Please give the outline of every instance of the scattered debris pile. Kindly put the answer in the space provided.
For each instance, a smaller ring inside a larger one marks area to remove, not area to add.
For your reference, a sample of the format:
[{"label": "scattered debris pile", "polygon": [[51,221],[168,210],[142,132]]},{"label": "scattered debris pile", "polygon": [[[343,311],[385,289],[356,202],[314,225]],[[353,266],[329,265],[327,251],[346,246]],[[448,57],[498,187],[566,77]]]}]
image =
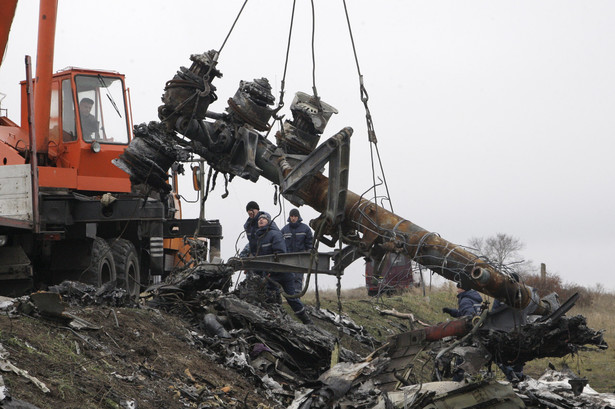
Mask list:
[{"label": "scattered debris pile", "polygon": [[[570,371],[550,371],[538,380],[527,378],[515,385],[498,381],[488,373],[482,359],[473,372],[467,365],[468,376],[461,382],[419,380],[418,370],[435,376],[438,353],[443,351],[465,357],[470,363],[471,351],[481,344],[483,356],[499,353],[506,357],[506,345],[527,346],[526,357],[574,352],[585,344],[602,346],[601,333],[587,329],[583,317],[560,317],[556,320],[526,325],[517,337],[489,329],[475,330],[461,344],[452,336],[430,342],[430,329],[421,328],[395,336],[386,345],[379,342],[348,318],[327,310],[309,309],[315,325],[304,325],[289,315],[281,304],[262,302],[257,290],[264,287],[262,282],[246,280],[230,293],[209,285],[205,276],[218,283],[223,283],[224,271],[211,275],[211,270],[192,271],[143,293],[140,308],[135,308],[135,300],[123,291],[108,287],[99,289],[68,281],[42,292],[2,302],[0,369],[11,374],[5,376],[6,386],[0,385],[0,408],[23,407],[32,409],[49,407],[154,408],[189,407],[202,409],[211,408],[311,409],[316,408],[419,408],[474,407],[514,408],[533,407],[560,408],[585,407],[607,408],[615,406],[615,395],[596,393]],[[187,292],[181,291],[188,281],[207,289]],[[395,366],[407,358],[405,371],[398,371]],[[416,361],[419,352],[431,356],[429,360]]]}]

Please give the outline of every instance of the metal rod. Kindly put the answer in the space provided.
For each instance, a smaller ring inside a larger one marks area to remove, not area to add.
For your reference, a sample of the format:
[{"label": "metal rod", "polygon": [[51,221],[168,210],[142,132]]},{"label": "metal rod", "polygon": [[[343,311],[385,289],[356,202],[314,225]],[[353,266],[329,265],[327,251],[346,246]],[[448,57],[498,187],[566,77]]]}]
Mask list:
[{"label": "metal rod", "polygon": [[34,120],[34,108],[32,90],[32,73],[31,58],[29,55],[25,57],[26,77],[27,110],[30,150],[31,179],[32,189],[32,212],[34,233],[39,233],[40,231],[39,194],[38,169],[38,154],[36,142],[36,136]]}]

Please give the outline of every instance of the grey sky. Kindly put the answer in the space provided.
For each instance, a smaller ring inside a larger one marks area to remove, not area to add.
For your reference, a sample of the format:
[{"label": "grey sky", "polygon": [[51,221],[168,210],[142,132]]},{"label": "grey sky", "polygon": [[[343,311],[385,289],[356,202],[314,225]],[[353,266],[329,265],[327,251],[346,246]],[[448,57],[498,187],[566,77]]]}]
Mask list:
[{"label": "grey sky", "polygon": [[[347,1],[362,71],[370,98],[369,102],[396,214],[461,245],[473,236],[486,236],[501,232],[520,238],[526,244],[525,257],[570,281],[615,289],[615,269],[610,259],[615,253],[615,165],[612,158],[615,147],[615,2],[604,1]],[[164,85],[181,65],[189,65],[188,55],[220,47],[243,1],[177,1],[149,1],[60,1],[54,69],[73,66],[116,70],[127,75],[135,123],[154,121]],[[370,159],[363,106],[359,98],[358,80],[341,1],[316,0],[316,83],[320,97],[341,112],[330,120],[325,138],[346,126],[353,126],[350,189],[360,194],[371,186]],[[225,76],[217,81],[219,101],[209,109],[221,111],[241,80],[268,77],[278,96],[283,67],[292,1],[262,0],[249,2],[220,57],[219,67]],[[31,1],[19,4],[5,60],[0,70],[0,92],[8,95],[2,103],[13,120],[19,122],[19,81],[24,78],[23,55],[36,55],[35,30],[39,7]],[[223,258],[229,258],[245,218],[245,202],[256,199],[264,210],[277,214],[272,202],[274,188],[264,179],[255,185],[238,179],[231,184],[229,198],[221,200],[222,182],[208,200],[207,216],[222,221],[225,235]],[[311,11],[309,1],[298,0],[286,87],[287,107],[296,91],[311,92]],[[346,288],[363,285],[361,261],[347,271],[342,283]],[[305,220],[317,216],[311,209],[300,208]],[[186,217],[198,215],[195,205],[186,205]],[[184,196],[196,197],[189,188]]]}]

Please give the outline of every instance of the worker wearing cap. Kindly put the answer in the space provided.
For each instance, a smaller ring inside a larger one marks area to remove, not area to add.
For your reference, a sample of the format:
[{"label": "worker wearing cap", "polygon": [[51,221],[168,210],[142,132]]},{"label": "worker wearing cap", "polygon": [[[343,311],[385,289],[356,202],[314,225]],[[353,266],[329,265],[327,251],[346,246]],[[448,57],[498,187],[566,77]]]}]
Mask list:
[{"label": "worker wearing cap", "polygon": [[260,210],[258,203],[254,201],[249,201],[246,206],[246,210],[248,217],[243,227],[246,234],[246,238],[248,239],[248,243],[240,253],[240,257],[246,257],[251,254],[250,249],[253,238],[255,232],[258,228],[257,223],[257,219],[256,217]]},{"label": "worker wearing cap", "polygon": [[455,309],[446,307],[442,309],[443,312],[448,314],[455,318],[466,316],[476,316],[480,310],[480,307],[483,301],[481,295],[477,291],[468,288],[457,282],[457,287],[458,309]]},{"label": "worker wearing cap", "polygon": [[[256,255],[253,251],[256,247],[256,242],[255,233],[258,228],[258,219],[260,215],[264,213],[260,211],[258,203],[254,201],[250,201],[246,206],[246,211],[248,214],[248,218],[244,224],[244,228],[248,242],[244,249],[240,253],[240,257],[247,257],[251,255]],[[274,221],[269,224],[271,229],[279,230]]]},{"label": "worker wearing cap", "polygon": [[[274,254],[286,252],[286,247],[284,239],[279,229],[273,227],[271,217],[267,212],[259,212],[257,222],[258,227],[254,234],[253,245],[250,250],[252,254],[257,256]],[[271,295],[270,297],[275,300],[279,297],[280,289],[276,283],[280,285],[286,294],[291,295],[296,294],[294,278],[294,274],[289,272],[265,272],[261,271],[256,273],[268,277],[268,291]],[[296,316],[305,324],[310,324],[311,320],[307,313],[305,307],[299,298],[287,298],[287,302],[293,310]]]},{"label": "worker wearing cap", "polygon": [[[310,227],[303,223],[302,222],[303,220],[298,210],[294,208],[289,212],[288,224],[282,228],[282,233],[284,237],[288,253],[308,251],[312,249],[313,241],[313,235]],[[303,273],[295,273],[295,283],[297,291],[298,292],[302,291],[303,283]]]}]

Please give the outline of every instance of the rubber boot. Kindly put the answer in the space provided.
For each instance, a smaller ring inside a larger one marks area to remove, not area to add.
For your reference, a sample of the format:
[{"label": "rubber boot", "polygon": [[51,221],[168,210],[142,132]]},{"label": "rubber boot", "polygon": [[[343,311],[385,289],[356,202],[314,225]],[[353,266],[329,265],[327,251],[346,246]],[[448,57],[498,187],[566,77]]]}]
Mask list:
[{"label": "rubber boot", "polygon": [[313,323],[310,317],[306,311],[304,311],[299,314],[296,314],[297,318],[299,318],[302,323],[306,325],[313,324]]}]

